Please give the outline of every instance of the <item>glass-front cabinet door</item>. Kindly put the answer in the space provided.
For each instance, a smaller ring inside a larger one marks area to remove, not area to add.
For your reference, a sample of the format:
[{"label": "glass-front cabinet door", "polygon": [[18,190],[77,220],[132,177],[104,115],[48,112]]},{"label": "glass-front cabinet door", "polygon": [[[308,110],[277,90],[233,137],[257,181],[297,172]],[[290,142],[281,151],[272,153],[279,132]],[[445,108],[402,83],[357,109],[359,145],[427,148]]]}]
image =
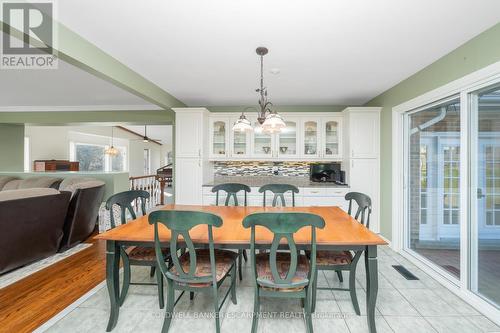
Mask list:
[{"label": "glass-front cabinet door", "polygon": [[298,150],[299,146],[298,141],[298,120],[290,119],[285,120],[286,127],[277,136],[278,147],[276,147],[277,151],[278,157],[283,158],[292,158],[298,156]]},{"label": "glass-front cabinet door", "polygon": [[250,146],[250,142],[251,132],[236,132],[232,130],[232,127],[238,118],[232,118],[230,124],[230,129],[231,145],[232,149],[230,154],[232,158],[246,158],[250,156],[251,151]]},{"label": "glass-front cabinet door", "polygon": [[320,150],[319,145],[319,121],[315,120],[305,120],[303,123],[303,147],[302,156],[306,158],[315,158],[319,157]]},{"label": "glass-front cabinet door", "polygon": [[328,159],[337,159],[342,158],[341,153],[341,119],[332,117],[333,118],[324,118],[322,124],[322,133],[323,149],[322,153],[320,157]]},{"label": "glass-front cabinet door", "polygon": [[223,158],[228,156],[228,151],[227,151],[229,147],[228,143],[229,125],[229,120],[225,118],[214,118],[210,120],[210,158]]},{"label": "glass-front cabinet door", "polygon": [[254,129],[252,137],[252,157],[270,158],[275,157],[274,144],[274,136],[272,135],[263,133],[262,128],[256,120],[252,120],[252,124]]}]

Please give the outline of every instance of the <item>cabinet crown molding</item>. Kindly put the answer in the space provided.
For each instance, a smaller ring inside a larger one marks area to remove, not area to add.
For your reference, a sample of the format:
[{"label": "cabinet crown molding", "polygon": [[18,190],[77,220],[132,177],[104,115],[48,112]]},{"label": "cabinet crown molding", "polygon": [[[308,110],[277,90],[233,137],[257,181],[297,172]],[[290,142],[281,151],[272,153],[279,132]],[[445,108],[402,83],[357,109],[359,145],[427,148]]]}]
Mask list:
[{"label": "cabinet crown molding", "polygon": [[172,108],[172,110],[176,113],[204,113],[208,114],[210,113],[209,110],[203,107],[184,107],[182,108]]}]

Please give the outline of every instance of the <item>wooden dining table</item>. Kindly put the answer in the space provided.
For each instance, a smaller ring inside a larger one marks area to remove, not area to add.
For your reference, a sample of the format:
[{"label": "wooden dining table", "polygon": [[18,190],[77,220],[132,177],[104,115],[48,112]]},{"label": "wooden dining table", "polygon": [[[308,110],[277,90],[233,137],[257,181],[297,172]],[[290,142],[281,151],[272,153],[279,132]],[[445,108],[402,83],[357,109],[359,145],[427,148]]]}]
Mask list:
[{"label": "wooden dining table", "polygon": [[[249,207],[181,205],[174,205],[161,206],[160,210],[176,210],[199,211],[214,213],[222,218],[223,222],[221,227],[212,229],[215,248],[237,249],[250,249],[250,229],[244,228],[242,222],[247,215],[257,212],[300,212],[316,214],[322,217],[325,221],[325,227],[316,231],[317,244],[318,250],[342,250],[365,251],[367,320],[370,333],[376,333],[375,318],[375,307],[378,289],[377,246],[387,244],[382,238],[358,222],[339,207]],[[108,333],[116,326],[119,315],[119,284],[120,248],[124,246],[154,246],[154,227],[148,223],[148,216],[146,215],[98,235],[94,238],[106,240],[106,278],[111,310],[107,328]],[[208,244],[208,234],[206,226],[200,225],[190,230],[190,235],[195,245],[202,246]],[[256,245],[261,248],[269,247],[272,242],[273,234],[267,229],[259,226],[256,230]],[[311,230],[306,226],[293,235],[298,248],[307,248],[311,241]],[[159,236],[163,246],[168,246],[170,241],[170,233],[168,229],[161,225],[159,229]]]}]

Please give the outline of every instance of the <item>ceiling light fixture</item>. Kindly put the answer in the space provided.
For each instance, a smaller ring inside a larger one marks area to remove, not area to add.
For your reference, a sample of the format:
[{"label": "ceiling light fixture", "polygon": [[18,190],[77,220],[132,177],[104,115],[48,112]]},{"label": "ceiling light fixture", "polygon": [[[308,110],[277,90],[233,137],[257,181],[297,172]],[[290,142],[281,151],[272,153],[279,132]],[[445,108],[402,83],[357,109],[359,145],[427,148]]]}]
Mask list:
[{"label": "ceiling light fixture", "polygon": [[114,138],[113,131],[114,126],[111,126],[111,146],[109,147],[105,150],[105,154],[112,156],[116,156],[119,154],[119,150],[118,149],[114,147],[113,142]]},{"label": "ceiling light fixture", "polygon": [[[286,126],[286,125],[281,116],[275,110],[271,110],[272,103],[268,99],[267,87],[264,87],[263,64],[263,57],[268,53],[268,49],[265,47],[257,47],[256,52],[260,57],[260,88],[255,90],[260,94],[260,98],[258,102],[260,109],[258,112],[257,122],[262,126],[262,131],[269,134],[280,133]],[[246,117],[243,111],[239,119],[235,123],[233,127],[233,131],[240,132],[253,130],[251,124]]]}]

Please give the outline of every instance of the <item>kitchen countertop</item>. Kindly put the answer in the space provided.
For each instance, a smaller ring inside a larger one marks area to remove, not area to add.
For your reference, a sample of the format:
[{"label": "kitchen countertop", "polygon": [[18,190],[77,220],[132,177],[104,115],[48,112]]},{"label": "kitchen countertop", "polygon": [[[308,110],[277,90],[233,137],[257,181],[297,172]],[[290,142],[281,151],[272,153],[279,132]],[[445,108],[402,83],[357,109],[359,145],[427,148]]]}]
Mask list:
[{"label": "kitchen countertop", "polygon": [[348,188],[348,185],[340,185],[333,183],[327,183],[311,182],[308,177],[277,176],[218,176],[220,177],[215,177],[214,181],[206,183],[202,186],[206,187],[210,187],[221,184],[228,183],[239,183],[247,185],[251,187],[259,187],[268,184],[289,184],[294,185],[298,187],[326,187],[333,188],[331,187],[342,188]]}]

